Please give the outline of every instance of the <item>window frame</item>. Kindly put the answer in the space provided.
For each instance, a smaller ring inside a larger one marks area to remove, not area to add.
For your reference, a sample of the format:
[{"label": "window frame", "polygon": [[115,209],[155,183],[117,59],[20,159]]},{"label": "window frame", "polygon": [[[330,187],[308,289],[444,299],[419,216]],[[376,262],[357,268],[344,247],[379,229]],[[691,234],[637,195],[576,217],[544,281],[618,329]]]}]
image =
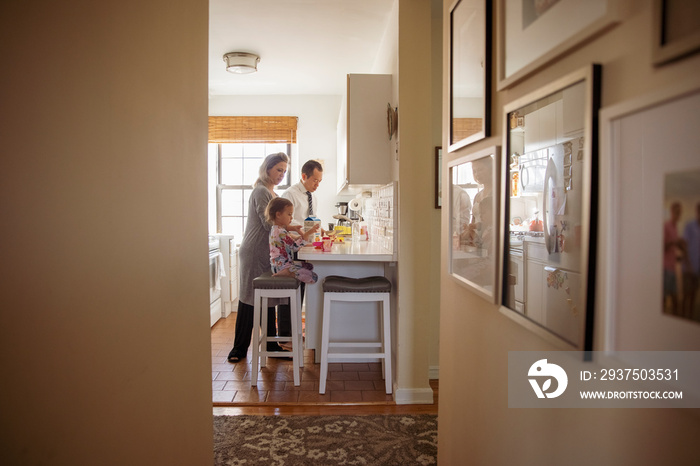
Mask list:
[{"label": "window frame", "polygon": [[[244,236],[248,212],[244,192],[255,188],[252,184],[232,185],[223,183],[223,173],[222,169],[223,149],[223,144],[238,144],[242,145],[261,144],[281,144],[278,142],[262,142],[254,143],[250,142],[230,143],[223,143],[219,142],[209,144],[216,144],[217,148],[216,167],[216,229],[218,234],[223,234],[223,218],[235,218],[240,216],[234,215],[222,215],[223,206],[222,195],[224,191],[239,191],[243,193],[242,206],[242,225],[241,238],[237,239],[238,241],[242,240],[242,234]],[[292,180],[291,175],[293,162],[292,149],[296,144],[287,142],[285,152],[289,158],[286,183],[276,186],[274,191],[282,191],[288,189],[292,184]],[[234,237],[239,235],[235,232]],[[225,234],[231,234],[230,231]]]}]

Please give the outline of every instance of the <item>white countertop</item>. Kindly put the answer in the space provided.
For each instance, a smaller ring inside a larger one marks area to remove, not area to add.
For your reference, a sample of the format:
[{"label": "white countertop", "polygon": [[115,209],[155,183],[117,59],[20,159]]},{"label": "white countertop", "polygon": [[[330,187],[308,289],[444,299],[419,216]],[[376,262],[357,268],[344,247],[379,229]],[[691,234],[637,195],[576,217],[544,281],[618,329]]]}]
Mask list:
[{"label": "white countertop", "polygon": [[348,241],[344,243],[334,243],[330,252],[324,252],[311,246],[304,247],[298,251],[298,258],[302,260],[313,261],[363,261],[386,262],[392,262],[396,260],[391,252],[375,242],[369,241],[359,241],[355,243]]}]

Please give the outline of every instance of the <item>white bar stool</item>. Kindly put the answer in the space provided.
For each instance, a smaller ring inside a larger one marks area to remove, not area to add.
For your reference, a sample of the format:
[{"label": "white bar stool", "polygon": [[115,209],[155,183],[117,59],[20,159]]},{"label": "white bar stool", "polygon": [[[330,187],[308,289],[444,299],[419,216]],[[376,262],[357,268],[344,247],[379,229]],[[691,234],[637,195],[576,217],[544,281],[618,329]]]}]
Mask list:
[{"label": "white bar stool", "polygon": [[[392,393],[391,346],[390,303],[391,282],[387,278],[379,276],[360,278],[351,278],[331,275],[326,277],[323,282],[324,300],[322,330],[321,367],[319,389],[320,395],[325,393],[328,370],[328,362],[329,356],[336,358],[363,358],[381,359],[382,363],[387,395]],[[331,306],[333,301],[366,302],[375,301],[381,303],[381,325],[379,341],[371,342],[330,342]],[[331,351],[331,348],[353,348],[360,351],[345,352]],[[379,348],[379,351],[367,351],[366,348]]]},{"label": "white bar stool", "polygon": [[[295,387],[300,385],[300,369],[303,365],[303,345],[301,311],[301,293],[300,283],[295,277],[273,276],[271,272],[267,272],[253,280],[254,293],[253,340],[253,358],[252,365],[251,386],[257,386],[258,362],[261,367],[265,367],[267,357],[271,356],[284,357],[289,357],[293,358],[294,382]],[[267,310],[269,298],[288,298],[290,306],[292,331],[292,336],[267,336]],[[267,351],[267,342],[292,342],[292,351]]]}]

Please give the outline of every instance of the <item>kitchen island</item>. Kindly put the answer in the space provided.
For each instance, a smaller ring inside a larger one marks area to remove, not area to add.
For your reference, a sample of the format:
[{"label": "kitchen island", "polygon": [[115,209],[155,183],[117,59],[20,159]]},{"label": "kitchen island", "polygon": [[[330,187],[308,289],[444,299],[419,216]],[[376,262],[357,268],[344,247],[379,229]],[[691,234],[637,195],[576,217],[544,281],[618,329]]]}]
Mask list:
[{"label": "kitchen island", "polygon": [[[323,294],[322,287],[323,279],[331,274],[354,278],[373,276],[386,276],[395,288],[396,257],[391,251],[384,248],[377,242],[360,241],[356,242],[349,241],[344,243],[334,243],[329,253],[313,247],[304,247],[298,253],[298,258],[312,263],[319,278],[316,284],[306,286],[305,298],[306,348],[315,350],[315,362],[320,362],[321,323],[323,307]],[[332,338],[336,340],[351,339],[356,340],[364,337],[368,340],[379,339],[379,322],[378,303],[349,303],[339,302],[334,304],[333,322]],[[392,322],[395,322],[395,289],[392,289]],[[397,341],[392,334],[392,342]],[[343,362],[353,362],[351,359]]]}]

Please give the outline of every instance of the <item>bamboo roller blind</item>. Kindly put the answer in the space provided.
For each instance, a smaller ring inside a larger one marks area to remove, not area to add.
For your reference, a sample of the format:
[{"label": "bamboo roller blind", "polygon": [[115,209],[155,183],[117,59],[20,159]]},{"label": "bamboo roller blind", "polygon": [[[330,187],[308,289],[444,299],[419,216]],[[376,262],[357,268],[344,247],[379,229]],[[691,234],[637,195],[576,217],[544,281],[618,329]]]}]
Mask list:
[{"label": "bamboo roller blind", "polygon": [[481,118],[454,118],[452,127],[453,137],[453,142],[459,141],[479,132],[483,129]]},{"label": "bamboo roller blind", "polygon": [[210,116],[208,122],[209,143],[296,143],[298,117],[248,116]]}]

